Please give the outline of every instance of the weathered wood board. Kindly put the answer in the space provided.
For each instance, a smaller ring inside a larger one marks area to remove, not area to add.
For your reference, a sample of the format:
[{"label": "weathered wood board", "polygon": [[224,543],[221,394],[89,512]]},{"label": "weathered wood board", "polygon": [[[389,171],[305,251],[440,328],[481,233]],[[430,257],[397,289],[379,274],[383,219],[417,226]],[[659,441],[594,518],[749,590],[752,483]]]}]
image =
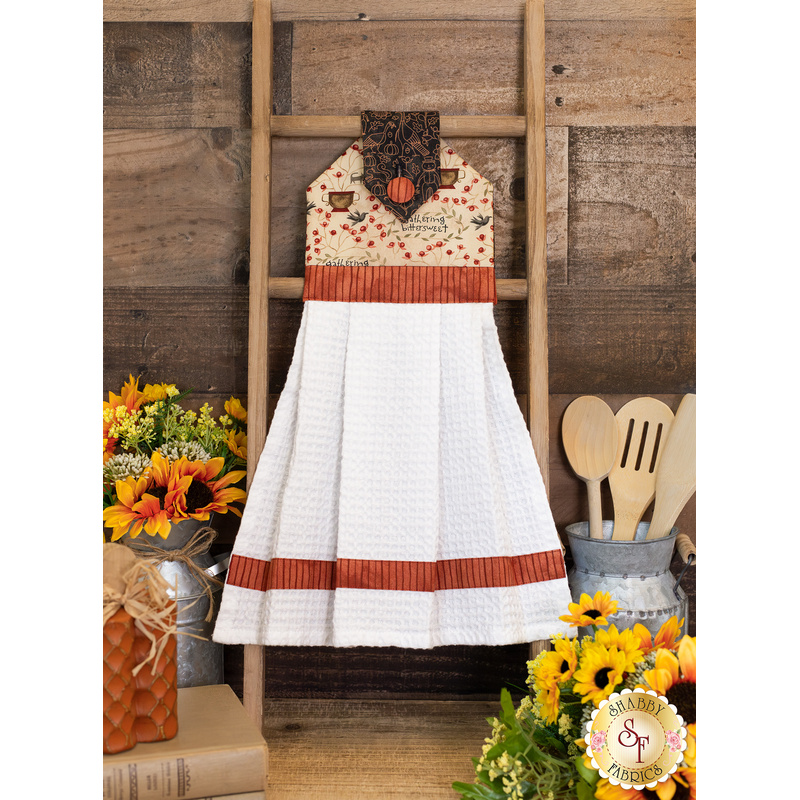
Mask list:
[{"label": "weathered wood board", "polygon": [[570,284],[578,286],[695,286],[695,193],[696,143],[694,127],[576,128],[570,130],[569,202]]},{"label": "weathered wood board", "polygon": [[[431,19],[439,18],[481,20],[518,19],[522,16],[525,0],[495,0],[489,4],[482,0],[463,0],[454,6],[450,0],[407,0],[403,4],[390,0],[371,0],[368,5],[362,2],[338,2],[326,6],[314,0],[272,0],[273,19],[281,21],[308,20]],[[253,0],[104,0],[104,21],[176,21],[243,22],[252,20]],[[691,0],[595,0],[588,9],[585,0],[546,0],[545,19],[572,20],[587,19],[695,18],[695,3]]]},{"label": "weathered wood board", "polygon": [[240,273],[248,263],[249,231],[250,132],[226,128],[207,129],[147,130],[111,130],[104,133],[104,285],[109,286],[212,286],[227,287],[244,282]]},{"label": "weathered wood board", "polygon": [[[381,100],[381,108],[437,108],[442,114],[522,114],[521,25],[510,22],[375,22],[366,24],[340,23],[295,23],[293,37],[292,96],[295,114],[355,114]],[[548,125],[689,125],[694,123],[694,23],[686,20],[642,20],[604,21],[549,22],[546,27],[546,112]],[[403,41],[403,69],[395,68],[396,41]]]},{"label": "weathered wood board", "polygon": [[104,86],[104,128],[249,127],[251,100],[250,68],[252,44],[250,26],[243,24],[147,23],[126,24],[106,23],[104,27],[103,54]]},{"label": "weathered wood board", "polygon": [[[280,23],[275,25],[276,51],[281,59],[291,49],[291,74],[276,72],[280,113],[286,113],[286,94],[291,91],[292,114],[351,115],[371,106],[390,108],[436,108],[443,114],[521,115],[522,111],[522,65],[519,22],[374,22]],[[546,25],[546,109],[548,126],[649,125],[694,125],[695,116],[694,53],[694,21],[682,19],[553,21]],[[250,26],[242,23],[106,23],[104,41],[104,128],[248,127],[250,110]],[[393,63],[397,40],[403,40],[403,70]]]}]

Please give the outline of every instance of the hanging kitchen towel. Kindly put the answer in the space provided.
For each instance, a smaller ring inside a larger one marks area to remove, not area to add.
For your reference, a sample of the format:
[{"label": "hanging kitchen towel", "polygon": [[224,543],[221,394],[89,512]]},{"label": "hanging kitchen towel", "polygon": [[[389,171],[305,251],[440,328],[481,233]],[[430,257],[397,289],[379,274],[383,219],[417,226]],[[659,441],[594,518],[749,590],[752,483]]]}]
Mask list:
[{"label": "hanging kitchen towel", "polygon": [[440,162],[439,111],[402,112],[362,111],[361,120],[364,167],[364,184],[400,221],[406,222],[440,188]]},{"label": "hanging kitchen towel", "polygon": [[[424,113],[416,128],[413,113],[364,112],[365,133],[307,185],[304,308],[293,358],[250,489],[231,561],[214,637],[216,642],[292,646],[385,646],[427,648],[449,645],[500,645],[532,641],[571,631],[559,617],[571,600],[560,543],[535,455],[503,356],[493,315],[495,301],[493,184],[445,142],[429,139],[436,117]],[[413,193],[401,204],[384,197],[399,168],[413,178]]]}]

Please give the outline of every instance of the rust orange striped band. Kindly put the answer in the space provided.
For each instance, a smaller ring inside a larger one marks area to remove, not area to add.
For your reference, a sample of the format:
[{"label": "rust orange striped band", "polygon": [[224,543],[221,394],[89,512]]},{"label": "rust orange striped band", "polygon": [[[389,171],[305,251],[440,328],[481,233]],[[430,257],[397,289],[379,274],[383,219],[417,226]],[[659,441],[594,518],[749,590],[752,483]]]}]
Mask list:
[{"label": "rust orange striped band", "polygon": [[310,264],[306,266],[303,300],[312,300],[351,302],[404,303],[497,303],[494,267],[472,266],[440,267],[430,266],[335,266]]},{"label": "rust orange striped band", "polygon": [[330,590],[342,588],[430,592],[439,590],[508,587],[540,582],[566,577],[561,550],[553,550],[519,556],[454,559],[436,562],[422,562],[340,559],[335,562],[305,559],[289,559],[277,558],[270,561],[237,555],[231,557],[226,584],[261,591],[284,589],[309,589]]}]

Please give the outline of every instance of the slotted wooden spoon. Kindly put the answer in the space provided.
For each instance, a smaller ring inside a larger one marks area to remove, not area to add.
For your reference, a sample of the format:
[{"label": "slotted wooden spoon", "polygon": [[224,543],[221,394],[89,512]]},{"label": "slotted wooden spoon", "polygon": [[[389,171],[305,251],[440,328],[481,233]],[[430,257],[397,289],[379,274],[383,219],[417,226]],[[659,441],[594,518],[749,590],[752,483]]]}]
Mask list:
[{"label": "slotted wooden spoon", "polygon": [[647,539],[659,538],[669,534],[681,510],[696,490],[696,395],[687,393],[682,400],[677,412],[664,448],[656,479],[655,496],[656,500],[651,523],[648,530]]},{"label": "slotted wooden spoon", "polygon": [[612,468],[618,447],[618,431],[613,412],[603,400],[594,396],[583,396],[574,400],[566,409],[562,423],[562,439],[570,464],[576,475],[586,482],[589,502],[589,530],[591,538],[603,538],[600,484]]},{"label": "slotted wooden spoon", "polygon": [[614,505],[614,523],[612,539],[626,541],[634,540],[638,524],[656,494],[656,478],[661,455],[674,418],[673,412],[666,404],[656,398],[640,397],[626,403],[616,414],[619,442],[615,463],[608,476]]}]

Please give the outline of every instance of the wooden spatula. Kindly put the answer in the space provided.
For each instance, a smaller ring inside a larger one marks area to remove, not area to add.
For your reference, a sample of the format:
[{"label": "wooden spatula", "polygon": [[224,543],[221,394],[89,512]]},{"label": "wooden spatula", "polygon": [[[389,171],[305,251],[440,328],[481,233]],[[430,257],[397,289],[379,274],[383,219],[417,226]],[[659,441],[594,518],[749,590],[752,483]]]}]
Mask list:
[{"label": "wooden spatula", "polygon": [[669,534],[681,510],[696,490],[696,395],[687,393],[682,400],[677,412],[664,448],[656,479],[654,512],[646,539],[660,538]]},{"label": "wooden spatula", "polygon": [[602,538],[602,513],[600,484],[612,467],[616,455],[618,434],[613,412],[603,400],[594,396],[582,396],[573,401],[566,409],[562,423],[562,439],[570,464],[577,475],[586,482],[589,502],[589,530],[591,538]]},{"label": "wooden spatula", "polygon": [[640,397],[626,403],[616,414],[619,442],[616,460],[608,476],[614,505],[614,523],[612,539],[627,541],[633,540],[639,523],[656,494],[656,477],[662,450],[667,439],[674,416],[670,408],[663,402],[651,397]]}]

